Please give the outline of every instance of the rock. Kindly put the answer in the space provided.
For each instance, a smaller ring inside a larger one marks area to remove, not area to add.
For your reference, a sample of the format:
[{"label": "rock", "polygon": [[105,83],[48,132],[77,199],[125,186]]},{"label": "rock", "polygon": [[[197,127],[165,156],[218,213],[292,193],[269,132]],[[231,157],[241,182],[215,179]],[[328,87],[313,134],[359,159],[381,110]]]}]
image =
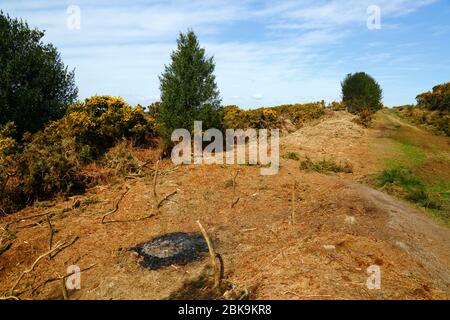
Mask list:
[{"label": "rock", "polygon": [[336,249],[335,245],[323,245],[323,247],[324,249],[329,251],[334,250]]},{"label": "rock", "polygon": [[352,216],[346,216],[345,218],[345,222],[348,224],[355,224],[356,222],[356,218]]}]

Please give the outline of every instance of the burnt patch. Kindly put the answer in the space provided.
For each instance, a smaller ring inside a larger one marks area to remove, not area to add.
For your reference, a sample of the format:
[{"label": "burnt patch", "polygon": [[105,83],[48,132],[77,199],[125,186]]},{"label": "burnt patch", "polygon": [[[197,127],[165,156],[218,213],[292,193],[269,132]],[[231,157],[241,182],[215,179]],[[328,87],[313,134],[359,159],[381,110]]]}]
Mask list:
[{"label": "burnt patch", "polygon": [[143,259],[140,263],[141,266],[152,270],[156,270],[173,264],[178,265],[184,265],[193,261],[198,260],[204,256],[203,253],[208,251],[208,247],[206,242],[201,234],[191,233],[176,232],[174,233],[170,233],[154,238],[148,242],[140,244],[132,248],[131,250],[137,252]]}]

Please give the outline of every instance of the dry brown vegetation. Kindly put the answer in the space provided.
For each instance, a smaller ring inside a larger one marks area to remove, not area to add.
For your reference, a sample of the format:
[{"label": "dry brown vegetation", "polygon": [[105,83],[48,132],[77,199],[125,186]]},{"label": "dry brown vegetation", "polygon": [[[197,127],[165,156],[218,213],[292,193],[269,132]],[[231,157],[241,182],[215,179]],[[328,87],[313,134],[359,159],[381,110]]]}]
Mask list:
[{"label": "dry brown vegetation", "polygon": [[[263,299],[448,299],[450,279],[448,270],[450,235],[448,228],[429,218],[424,213],[392,197],[358,183],[366,182],[371,173],[381,170],[388,150],[374,152],[386,140],[382,126],[366,129],[353,122],[354,116],[342,111],[327,113],[323,119],[281,139],[282,153],[295,152],[299,158],[320,161],[325,158],[352,165],[352,173],[323,174],[313,171],[300,170],[300,163],[297,159],[282,158],[280,173],[275,176],[261,176],[258,166],[199,165],[174,166],[167,159],[159,163],[158,179],[154,179],[157,150],[137,151],[140,163],[151,162],[131,175],[115,176],[123,165],[112,160],[115,178],[111,183],[88,189],[84,194],[64,200],[39,203],[10,216],[1,218],[2,234],[1,246],[10,245],[0,255],[0,293],[5,296],[11,296],[11,289],[23,272],[30,268],[38,257],[48,251],[51,232],[46,217],[52,222],[54,247],[61,241],[78,239],[51,259],[41,259],[30,272],[26,273],[13,291],[13,295],[22,299],[65,299],[59,279],[64,276],[69,265],[78,264],[82,270],[82,289],[66,293],[70,299],[240,298]],[[213,279],[207,258],[182,266],[171,266],[157,271],[140,268],[137,257],[129,249],[156,236],[170,232],[198,232],[197,219],[203,225],[224,262],[224,286],[222,291],[211,291]],[[367,290],[367,267],[374,264],[380,265],[382,272],[382,290]],[[155,191],[159,200],[177,191],[161,205],[154,216]],[[101,223],[104,215],[113,210],[114,223]]]}]

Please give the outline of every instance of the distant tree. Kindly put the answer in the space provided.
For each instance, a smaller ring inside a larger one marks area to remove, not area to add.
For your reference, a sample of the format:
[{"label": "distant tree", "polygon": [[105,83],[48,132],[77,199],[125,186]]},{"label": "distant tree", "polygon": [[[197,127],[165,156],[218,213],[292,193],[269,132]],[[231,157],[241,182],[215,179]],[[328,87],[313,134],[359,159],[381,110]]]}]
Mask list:
[{"label": "distant tree", "polygon": [[78,92],[74,82],[74,72],[67,69],[62,62],[59,54],[54,46],[50,44],[44,44],[41,40],[45,33],[36,29],[30,29],[27,23],[21,20],[11,18],[0,10],[0,126],[9,122],[14,122],[19,135],[27,131],[35,132],[41,129],[48,122],[62,117],[65,113],[66,109],[76,98]]},{"label": "distant tree", "polygon": [[382,108],[382,90],[373,77],[363,72],[358,72],[360,73],[348,74],[341,84],[342,88],[342,93],[343,103],[350,112],[354,113],[367,112],[367,110],[374,112]]},{"label": "distant tree", "polygon": [[169,151],[172,145],[170,138],[174,129],[181,128],[192,130],[195,121],[203,121],[203,129],[220,126],[221,120],[221,101],[219,91],[216,84],[214,73],[215,65],[212,57],[209,58],[205,56],[205,50],[199,46],[199,42],[195,34],[191,29],[186,34],[180,33],[177,43],[177,49],[171,54],[171,64],[165,67],[165,71],[160,78],[161,102],[159,106],[158,119],[160,127],[159,131],[163,141],[163,148],[165,152]]}]

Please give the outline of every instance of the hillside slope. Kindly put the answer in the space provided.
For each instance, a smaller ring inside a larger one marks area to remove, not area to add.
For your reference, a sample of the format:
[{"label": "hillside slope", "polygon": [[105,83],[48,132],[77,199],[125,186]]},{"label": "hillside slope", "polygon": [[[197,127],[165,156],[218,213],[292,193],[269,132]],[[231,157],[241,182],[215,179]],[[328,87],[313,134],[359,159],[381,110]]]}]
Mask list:
[{"label": "hillside slope", "polygon": [[[312,161],[326,159],[351,165],[353,173],[327,174],[299,169],[299,161],[282,158],[280,173],[275,176],[261,176],[258,166],[173,166],[168,160],[162,163],[156,189],[159,198],[178,191],[162,204],[159,214],[148,219],[138,220],[149,215],[153,191],[153,171],[149,169],[145,176],[90,189],[85,195],[57,202],[50,208],[30,207],[13,216],[1,218],[4,244],[8,235],[5,225],[20,218],[54,211],[51,222],[55,230],[54,241],[79,238],[52,259],[41,259],[32,272],[26,274],[14,293],[22,298],[45,299],[61,299],[62,294],[59,282],[49,280],[65,274],[68,265],[77,264],[82,269],[94,266],[82,273],[82,289],[70,293],[70,299],[164,299],[186,287],[186,280],[198,281],[209,261],[205,259],[182,266],[171,266],[155,272],[139,267],[138,258],[127,250],[135,245],[167,232],[198,232],[196,220],[200,220],[211,236],[224,261],[226,279],[240,288],[246,288],[254,299],[448,299],[450,291],[450,233],[448,227],[407,203],[364,185],[372,174],[382,169],[385,160],[393,154],[384,147],[386,136],[385,119],[383,114],[374,129],[363,129],[351,121],[354,117],[344,112],[332,112],[316,125],[307,126],[281,139],[282,154],[289,152],[298,154],[300,161],[308,156]],[[19,221],[8,228],[16,234],[12,246],[0,256],[0,295],[7,295],[21,273],[49,248],[49,225],[40,217]],[[381,269],[381,290],[369,290],[366,285],[367,267],[378,264]],[[118,210],[107,217],[122,222],[101,224],[102,216],[117,205]],[[292,190],[296,181],[295,220],[292,224]],[[421,130],[420,134],[444,144],[448,142]],[[236,190],[229,183],[238,171]],[[240,200],[231,208],[237,196]]]}]

